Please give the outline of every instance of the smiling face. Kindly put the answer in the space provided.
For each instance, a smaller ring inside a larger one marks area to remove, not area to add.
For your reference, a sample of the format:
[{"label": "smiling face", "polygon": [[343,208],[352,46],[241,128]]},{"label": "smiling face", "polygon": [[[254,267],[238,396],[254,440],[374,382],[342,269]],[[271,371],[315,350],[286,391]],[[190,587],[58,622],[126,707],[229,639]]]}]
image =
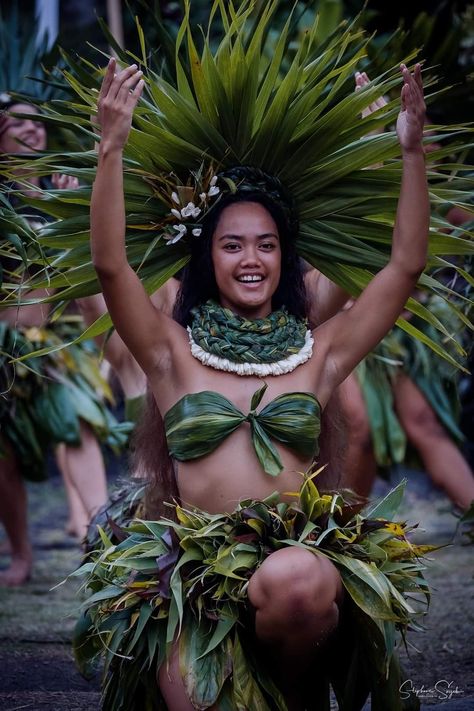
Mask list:
[{"label": "smiling face", "polygon": [[281,272],[281,252],[280,239],[277,226],[272,216],[261,204],[253,202],[238,202],[230,205],[222,211],[213,234],[211,253],[220,302],[223,307],[228,308],[238,315],[250,318],[264,318],[272,312],[272,298],[279,284]]},{"label": "smiling face", "polygon": [[42,151],[46,149],[46,131],[44,125],[40,122],[27,118],[20,118],[9,115],[11,111],[25,114],[38,115],[36,109],[31,105],[19,103],[12,105],[4,115],[0,118],[0,153],[23,153],[35,151]]}]

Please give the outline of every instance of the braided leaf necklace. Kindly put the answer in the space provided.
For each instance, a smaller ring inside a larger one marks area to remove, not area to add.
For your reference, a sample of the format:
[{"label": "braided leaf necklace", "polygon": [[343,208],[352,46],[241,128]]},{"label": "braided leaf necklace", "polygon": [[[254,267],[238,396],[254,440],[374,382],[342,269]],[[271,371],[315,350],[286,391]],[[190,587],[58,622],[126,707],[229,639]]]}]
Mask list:
[{"label": "braided leaf necklace", "polygon": [[272,313],[268,317],[251,320],[237,315],[213,301],[209,301],[192,310],[193,319],[188,331],[192,355],[205,365],[221,370],[242,375],[256,375],[261,377],[289,373],[312,356],[313,338],[306,321],[289,314],[285,307]]}]

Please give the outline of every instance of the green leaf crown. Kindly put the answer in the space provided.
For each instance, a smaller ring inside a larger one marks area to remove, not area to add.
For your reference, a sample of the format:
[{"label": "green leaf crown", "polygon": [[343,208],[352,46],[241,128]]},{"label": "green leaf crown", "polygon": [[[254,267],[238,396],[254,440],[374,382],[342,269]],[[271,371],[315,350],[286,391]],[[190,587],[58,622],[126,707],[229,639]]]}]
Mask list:
[{"label": "green leaf crown", "polygon": [[[362,120],[361,111],[378,97],[400,88],[399,61],[359,92],[354,92],[353,74],[367,54],[369,39],[362,30],[344,24],[322,42],[318,38],[318,20],[294,43],[291,13],[277,37],[270,31],[279,0],[268,0],[255,12],[255,3],[245,0],[236,8],[232,2],[214,1],[207,30],[196,32],[189,19],[190,2],[175,42],[174,77],[167,79],[149,67],[143,29],[138,25],[142,56],[123,51],[119,55],[122,63],[141,63],[146,79],[145,93],[135,112],[132,129],[124,153],[124,185],[126,205],[126,240],[128,257],[149,292],[153,292],[189,261],[189,250],[184,239],[169,249],[169,231],[162,229],[169,216],[172,185],[186,186],[192,173],[222,172],[246,164],[278,178],[290,193],[300,222],[296,245],[300,256],[356,296],[389,257],[402,168],[398,141],[393,129],[372,136],[373,129],[392,126],[399,109],[399,98]],[[42,246],[58,256],[46,259],[33,284],[56,289],[53,300],[62,301],[100,290],[89,253],[89,205],[97,158],[94,149],[44,155],[25,165],[32,173],[46,175],[57,171],[78,176],[83,186],[78,191],[45,192],[43,200],[28,201],[54,218],[38,234]],[[448,224],[441,211],[449,203],[469,208],[474,180],[468,168],[452,159],[456,151],[472,146],[472,126],[438,126],[428,141],[451,140],[430,156],[429,177],[433,213],[430,235],[429,271],[447,266],[446,256],[473,254],[474,243],[467,238],[445,234]],[[78,98],[45,106],[43,118],[50,125],[70,128],[76,138],[101,140],[96,126],[89,121],[95,111],[102,72],[86,59],[82,62],[67,58],[71,68],[62,73]],[[422,305],[411,298],[407,306],[450,338],[448,330]],[[424,273],[421,286],[449,297],[451,289]],[[399,324],[417,338],[428,339],[402,318]],[[428,103],[434,96],[432,79],[425,80]],[[219,24],[223,27],[218,40],[212,39]],[[104,318],[99,325],[102,330],[111,322]],[[18,297],[7,290],[7,300]],[[411,62],[414,53],[403,60]]]},{"label": "green leaf crown", "polygon": [[169,225],[170,217],[165,218],[163,226],[169,237],[167,244],[175,244],[183,237],[200,237],[202,230],[202,223],[219,202],[227,196],[239,193],[250,200],[259,195],[263,195],[279,207],[285,219],[288,235],[296,235],[298,227],[298,219],[294,204],[289,193],[277,177],[269,175],[259,168],[239,165],[211,176],[203,176],[203,170],[193,173],[186,186],[176,185],[169,198],[171,216],[175,218],[174,224]]}]

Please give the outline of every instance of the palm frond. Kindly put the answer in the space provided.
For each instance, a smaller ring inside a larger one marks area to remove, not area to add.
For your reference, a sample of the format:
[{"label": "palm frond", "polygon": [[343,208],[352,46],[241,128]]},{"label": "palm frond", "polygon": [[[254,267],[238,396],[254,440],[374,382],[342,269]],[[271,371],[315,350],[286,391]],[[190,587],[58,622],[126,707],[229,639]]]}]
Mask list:
[{"label": "palm frond", "polygon": [[[368,135],[374,128],[391,127],[399,107],[395,101],[364,120],[359,117],[364,106],[400,85],[399,62],[386,70],[361,91],[353,92],[353,74],[368,51],[371,40],[355,27],[341,24],[331,36],[320,42],[316,24],[309,28],[300,44],[294,48],[290,16],[276,40],[271,33],[273,17],[280,0],[266,3],[258,16],[252,15],[253,2],[245,0],[236,7],[231,3],[214,2],[207,32],[202,37],[189,20],[189,4],[175,42],[176,72],[172,79],[148,69],[145,94],[136,111],[130,137],[124,152],[127,248],[132,263],[149,283],[161,283],[151,275],[176,272],[187,258],[186,242],[167,245],[164,230],[170,207],[164,188],[171,183],[186,185],[192,172],[198,172],[203,164],[217,170],[241,164],[254,165],[280,177],[296,200],[301,227],[297,245],[302,256],[355,296],[388,260],[401,174],[401,161],[396,135],[390,130],[378,135]],[[40,206],[54,220],[39,231],[40,244],[56,249],[58,255],[30,285],[55,285],[57,301],[93,292],[99,288],[86,246],[88,230],[87,208],[97,158],[93,151],[42,155],[24,166],[38,175],[56,171],[79,175],[84,186],[74,194],[47,191]],[[435,208],[468,204],[472,193],[471,169],[457,162],[455,155],[474,144],[474,129],[470,126],[437,126],[437,139],[443,142],[439,157],[449,156],[451,162],[439,165],[429,173],[431,199]],[[88,120],[95,110],[102,69],[78,62],[62,74],[77,98],[73,101],[55,102],[54,107],[44,109],[44,119],[92,138],[98,131]],[[441,233],[438,217],[433,218],[429,269],[439,266],[439,257],[473,254],[474,247],[469,234],[464,238]],[[209,38],[216,24],[221,28],[220,40],[211,44]],[[443,286],[425,279],[424,287],[443,293]],[[437,94],[428,78],[426,84],[433,97]],[[144,58],[148,52],[141,34]]]}]

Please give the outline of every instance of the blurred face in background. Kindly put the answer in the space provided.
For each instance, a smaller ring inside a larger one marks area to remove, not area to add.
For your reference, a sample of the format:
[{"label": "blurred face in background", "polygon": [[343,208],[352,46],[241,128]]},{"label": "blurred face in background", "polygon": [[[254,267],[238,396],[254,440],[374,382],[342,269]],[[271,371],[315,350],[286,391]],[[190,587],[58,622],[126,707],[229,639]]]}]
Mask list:
[{"label": "blurred face in background", "polygon": [[33,115],[37,115],[38,113],[35,107],[28,104],[19,103],[11,106],[0,116],[0,153],[25,153],[45,150],[47,143],[46,130],[44,126],[41,122],[28,118],[20,118],[11,115],[11,112]]}]

